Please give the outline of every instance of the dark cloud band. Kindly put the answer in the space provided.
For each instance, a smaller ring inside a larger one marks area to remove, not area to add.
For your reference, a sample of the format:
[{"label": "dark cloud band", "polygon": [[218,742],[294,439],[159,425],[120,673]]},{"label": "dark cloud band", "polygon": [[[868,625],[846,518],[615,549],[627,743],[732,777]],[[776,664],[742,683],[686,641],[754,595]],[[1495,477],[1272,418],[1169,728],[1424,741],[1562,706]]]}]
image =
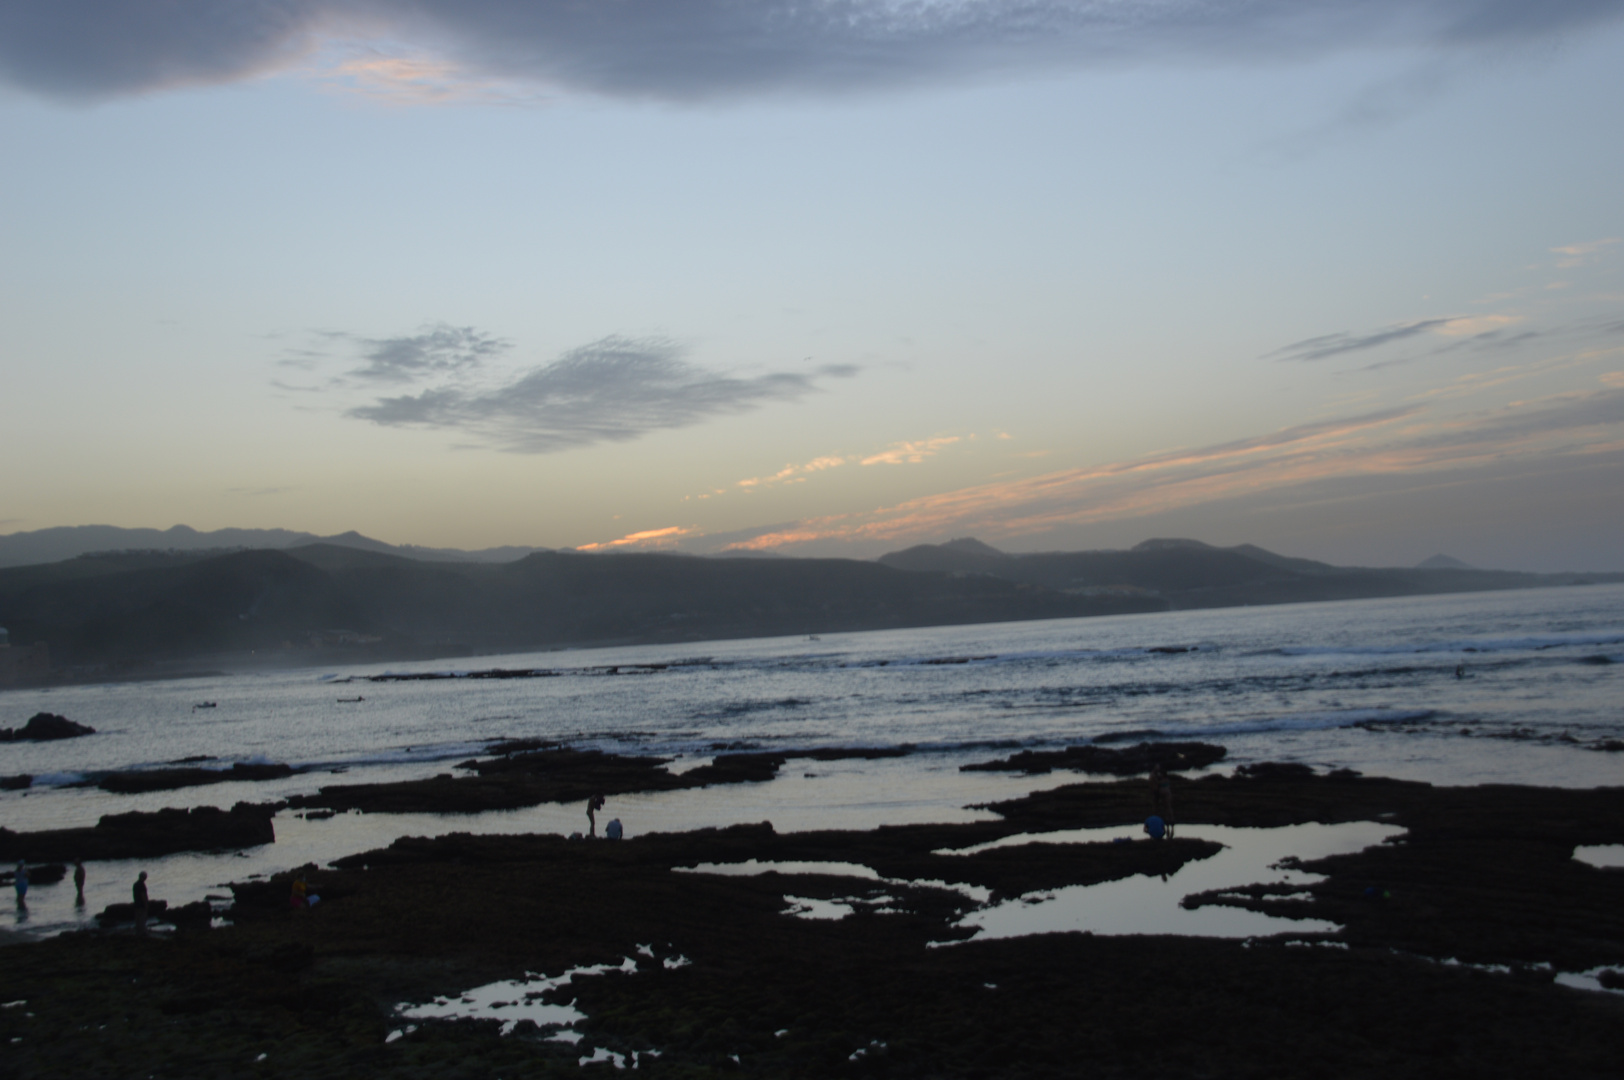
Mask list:
[{"label": "dark cloud band", "polygon": [[520,78],[608,94],[682,99],[777,90],[823,91],[962,77],[1001,68],[1135,61],[1185,54],[1252,61],[1270,57],[1291,59],[1351,46],[1388,43],[1428,47],[1520,42],[1617,18],[1624,0],[1142,0],[821,0],[202,0],[0,0],[0,80],[53,96],[94,98],[241,78],[290,64],[324,38],[386,39],[446,53],[476,73]]}]

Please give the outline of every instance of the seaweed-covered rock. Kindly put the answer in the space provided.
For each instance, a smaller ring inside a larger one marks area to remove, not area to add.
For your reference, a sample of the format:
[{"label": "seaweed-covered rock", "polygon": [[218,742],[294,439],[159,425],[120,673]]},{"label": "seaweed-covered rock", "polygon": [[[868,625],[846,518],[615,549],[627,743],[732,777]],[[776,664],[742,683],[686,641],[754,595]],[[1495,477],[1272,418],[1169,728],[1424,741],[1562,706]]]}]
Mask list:
[{"label": "seaweed-covered rock", "polygon": [[19,729],[0,729],[0,741],[51,741],[78,737],[96,733],[95,729],[87,725],[82,725],[56,714],[41,712],[32,717]]}]

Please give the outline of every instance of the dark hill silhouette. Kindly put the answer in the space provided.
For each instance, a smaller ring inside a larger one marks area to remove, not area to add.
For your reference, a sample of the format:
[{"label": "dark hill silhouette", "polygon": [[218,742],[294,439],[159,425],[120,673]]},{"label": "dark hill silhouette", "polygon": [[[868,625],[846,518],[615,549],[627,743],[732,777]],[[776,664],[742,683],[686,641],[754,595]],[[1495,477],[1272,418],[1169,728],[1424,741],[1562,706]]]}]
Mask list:
[{"label": "dark hill silhouette", "polygon": [[235,550],[278,549],[320,543],[394,554],[427,561],[508,562],[544,548],[508,546],[471,551],[404,545],[392,545],[352,531],[325,538],[308,533],[282,529],[223,529],[205,532],[180,524],[165,530],[91,525],[57,527],[0,536],[0,567],[45,564],[78,557],[115,554],[216,555]]},{"label": "dark hill silhouette", "polygon": [[720,560],[677,555],[540,552],[506,564],[428,562],[331,544],[313,544],[282,551],[248,551],[205,557],[141,555],[75,560],[53,566],[0,569],[0,620],[17,644],[48,641],[57,666],[138,664],[254,654],[255,661],[452,655],[573,645],[691,640],[1058,617],[1152,610],[1166,606],[1151,598],[1070,596],[1006,581],[908,573],[870,562],[838,559]]},{"label": "dark hill silhouette", "polygon": [[334,542],[223,554],[136,552],[84,557],[53,564],[0,569],[0,621],[17,645],[47,642],[58,668],[194,663],[209,657],[290,663],[457,655],[597,644],[700,640],[1158,611],[1172,609],[1467,591],[1624,580],[1624,574],[1544,575],[1457,569],[1361,569],[1283,557],[1249,545],[1224,549],[1193,541],[1153,540],[1129,550],[1006,554],[975,540],[963,540],[894,552],[875,562],[835,559],[716,559],[672,554],[540,552],[506,563],[429,561]]},{"label": "dark hill silhouette", "polygon": [[1440,553],[1432,556],[1417,564],[1417,569],[1457,569],[1466,570],[1477,569],[1470,564],[1448,555]]},{"label": "dark hill silhouette", "polygon": [[909,571],[985,575],[1069,594],[1098,594],[1105,590],[1140,591],[1161,598],[1169,608],[1212,607],[1476,591],[1624,580],[1624,574],[1537,574],[1431,565],[1410,569],[1339,567],[1311,560],[1283,556],[1249,544],[1224,549],[1189,539],[1160,538],[1144,541],[1131,549],[1009,555],[975,541],[917,546],[881,557],[882,564]]}]

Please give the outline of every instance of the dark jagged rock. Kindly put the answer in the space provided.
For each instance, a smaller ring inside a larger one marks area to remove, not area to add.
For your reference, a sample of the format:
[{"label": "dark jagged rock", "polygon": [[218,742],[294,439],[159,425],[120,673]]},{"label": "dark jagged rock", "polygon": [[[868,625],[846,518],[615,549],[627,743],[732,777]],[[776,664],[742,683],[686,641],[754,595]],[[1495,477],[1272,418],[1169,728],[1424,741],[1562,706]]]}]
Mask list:
[{"label": "dark jagged rock", "polygon": [[1157,763],[1170,772],[1205,768],[1223,759],[1227,752],[1225,747],[1197,742],[1144,742],[1118,750],[1096,745],[1071,746],[1059,751],[1025,751],[1000,760],[962,765],[960,771],[1017,771],[1029,774],[1044,774],[1058,767],[1090,773],[1129,775],[1148,772]]},{"label": "dark jagged rock", "polygon": [[[153,899],[148,902],[146,916],[149,923],[156,922],[168,923],[179,929],[194,930],[206,930],[210,928],[213,918],[213,911],[208,901],[198,901],[188,904],[171,907],[165,899]],[[113,928],[134,924],[137,913],[134,903],[113,903],[96,915],[97,924],[103,928]]]},{"label": "dark jagged rock", "polygon": [[111,773],[101,778],[95,785],[106,791],[121,794],[133,794],[200,786],[230,781],[259,781],[285,778],[294,774],[295,770],[287,764],[257,764],[235,763],[228,769],[184,768],[153,769]]},{"label": "dark jagged rock", "polygon": [[57,714],[41,712],[31,717],[20,729],[0,729],[0,742],[11,741],[51,741],[79,737],[95,733],[95,728],[77,723]]},{"label": "dark jagged rock", "polygon": [[[768,1078],[1170,1076],[1617,1076],[1624,1072],[1618,998],[1556,986],[1532,964],[1549,959],[1566,972],[1624,965],[1624,875],[1571,860],[1573,844],[1624,843],[1624,790],[1568,791],[1510,787],[1448,788],[1377,779],[1173,779],[1182,822],[1251,825],[1384,819],[1410,829],[1406,841],[1304,866],[1327,876],[1306,902],[1275,890],[1230,889],[1232,902],[1343,923],[1345,932],[1246,941],[1063,933],[983,942],[956,925],[975,901],[926,881],[979,882],[1004,895],[1156,871],[1141,860],[1199,858],[1196,840],[1072,845],[1041,843],[948,855],[1016,833],[1138,823],[1147,797],[1141,780],[1070,785],[998,805],[998,821],[780,835],[765,824],[601,843],[542,836],[457,835],[398,841],[310,879],[324,901],[316,910],[291,909],[287,876],[234,889],[233,926],[161,940],[83,933],[5,949],[7,984],[31,987],[27,1009],[0,1010],[0,1043],[18,1076],[160,1075],[184,1078],[239,1074],[262,1053],[278,1076],[579,1076],[579,1059],[610,1050],[653,1076]],[[503,1038],[498,1020],[403,1022],[394,1003],[449,998],[480,984],[626,959],[632,971],[579,977],[545,1001],[576,1002],[580,1043],[562,1043],[525,1024]],[[673,868],[748,860],[860,862],[889,880],[779,873],[745,877],[673,872]],[[847,901],[853,915],[812,922],[786,916],[786,895]],[[1445,957],[1510,967],[1511,975],[1435,963]],[[1377,881],[1388,898],[1363,898]]]},{"label": "dark jagged rock", "polygon": [[1239,766],[1236,770],[1236,776],[1252,780],[1276,781],[1281,780],[1301,780],[1314,775],[1312,767],[1302,763],[1269,761]]},{"label": "dark jagged rock", "polygon": [[911,746],[876,748],[822,748],[781,751],[746,750],[719,754],[709,763],[675,775],[664,768],[672,759],[581,750],[533,740],[494,742],[498,757],[466,760],[457,767],[475,773],[474,777],[444,774],[428,779],[386,783],[324,786],[315,795],[295,795],[288,802],[296,808],[320,808],[338,811],[462,813],[521,808],[549,802],[583,802],[598,793],[608,796],[772,780],[788,759],[831,760],[903,756],[914,751]]},{"label": "dark jagged rock", "polygon": [[0,827],[0,861],[58,861],[145,858],[182,852],[242,849],[275,842],[272,817],[284,803],[257,804],[237,803],[229,812],[212,807],[137,812],[103,816],[95,827],[19,833]]},{"label": "dark jagged rock", "polygon": [[30,774],[20,774],[13,776],[0,777],[0,790],[18,791],[30,789],[34,777]]}]

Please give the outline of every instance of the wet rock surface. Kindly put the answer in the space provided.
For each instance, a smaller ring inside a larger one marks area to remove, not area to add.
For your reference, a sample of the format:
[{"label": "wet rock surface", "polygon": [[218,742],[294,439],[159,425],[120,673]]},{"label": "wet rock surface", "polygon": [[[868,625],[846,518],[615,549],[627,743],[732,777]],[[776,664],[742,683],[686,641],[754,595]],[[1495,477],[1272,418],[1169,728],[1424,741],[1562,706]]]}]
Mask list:
[{"label": "wet rock surface", "polygon": [[133,794],[176,789],[234,781],[259,781],[285,778],[294,774],[295,770],[287,764],[257,764],[235,763],[228,769],[211,769],[198,767],[151,769],[111,773],[100,778],[95,785],[102,789],[116,794]]},{"label": "wet rock surface", "polygon": [[[1127,877],[1205,857],[1201,841],[1033,844],[946,855],[1018,833],[1136,824],[1146,812],[1143,781],[1074,784],[997,805],[998,821],[780,835],[766,824],[602,843],[545,836],[451,836],[410,840],[304,872],[323,902],[312,911],[289,907],[289,875],[236,888],[231,927],[142,940],[128,933],[82,934],[5,949],[8,983],[27,1008],[0,1010],[5,1075],[400,1077],[573,1076],[596,1051],[638,1055],[638,1073],[669,1077],[1474,1076],[1616,1076],[1624,1069],[1624,998],[1555,985],[1539,963],[1574,971],[1624,965],[1624,874],[1573,861],[1574,844],[1624,843],[1624,792],[1494,787],[1448,789],[1382,779],[1174,779],[1181,822],[1249,826],[1381,819],[1407,828],[1402,841],[1304,866],[1329,876],[1306,900],[1232,890],[1234,903],[1292,906],[1291,914],[1342,922],[1344,932],[1242,941],[1073,934],[976,941],[956,924],[977,902],[950,884],[975,884],[1001,895]],[[496,981],[633,958],[636,971],[578,978],[549,997],[585,1012],[577,1046],[523,1023],[503,1038],[497,1020],[425,1021],[409,1032],[390,1010]],[[763,863],[838,861],[867,865],[885,879],[773,873],[744,877],[674,870],[753,859]],[[839,921],[787,916],[787,897],[874,899]],[[1509,975],[1436,962],[1448,958],[1514,968]]]},{"label": "wet rock surface", "polygon": [[8,728],[0,729],[0,742],[23,741],[51,741],[79,737],[96,733],[94,728],[74,722],[61,715],[41,712],[31,717],[21,728],[14,729]]},{"label": "wet rock surface", "polygon": [[283,803],[256,804],[238,803],[227,812],[214,807],[136,812],[103,816],[95,827],[15,833],[0,826],[0,862],[17,860],[40,861],[104,860],[152,857],[180,852],[242,849],[274,842],[273,816]]},{"label": "wet rock surface", "polygon": [[491,744],[496,757],[463,761],[458,767],[475,775],[442,774],[428,779],[388,783],[323,786],[317,794],[293,796],[288,802],[294,807],[346,811],[406,813],[415,812],[466,813],[522,808],[549,802],[584,802],[597,793],[608,796],[772,780],[786,762],[793,759],[830,760],[902,756],[911,748],[823,748],[781,751],[741,751],[717,754],[710,763],[679,773],[668,772],[669,758],[616,754],[527,740]]},{"label": "wet rock surface", "polygon": [[1205,768],[1223,759],[1228,751],[1222,746],[1197,742],[1147,742],[1117,750],[1097,745],[1072,746],[1058,751],[1024,751],[996,761],[968,764],[960,767],[961,771],[1016,771],[1028,774],[1043,774],[1059,768],[1098,774],[1129,775],[1145,773],[1158,763],[1169,772]]}]

